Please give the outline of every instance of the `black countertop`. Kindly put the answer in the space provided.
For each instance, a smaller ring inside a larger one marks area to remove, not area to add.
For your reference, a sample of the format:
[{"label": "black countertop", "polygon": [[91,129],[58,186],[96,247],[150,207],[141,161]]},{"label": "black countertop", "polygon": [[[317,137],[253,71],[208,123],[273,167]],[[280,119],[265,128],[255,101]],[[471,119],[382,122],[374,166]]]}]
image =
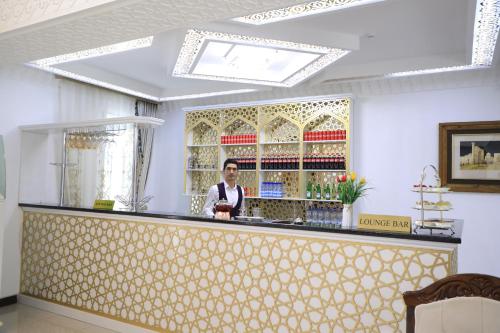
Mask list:
[{"label": "black countertop", "polygon": [[220,224],[224,224],[250,226],[272,228],[310,231],[330,233],[347,234],[365,236],[383,237],[401,239],[460,244],[463,225],[463,221],[459,221],[455,222],[454,232],[453,236],[449,230],[433,230],[432,235],[429,229],[421,229],[416,233],[411,234],[379,231],[363,230],[355,228],[346,229],[344,228],[328,228],[316,226],[262,222],[254,222],[232,221],[221,220],[193,215],[184,215],[180,214],[151,211],[138,212],[124,211],[110,211],[87,208],[64,207],[44,204],[39,204],[19,203],[19,207],[24,207],[74,211],[97,213],[115,215],[123,215],[170,219],[205,222]]}]

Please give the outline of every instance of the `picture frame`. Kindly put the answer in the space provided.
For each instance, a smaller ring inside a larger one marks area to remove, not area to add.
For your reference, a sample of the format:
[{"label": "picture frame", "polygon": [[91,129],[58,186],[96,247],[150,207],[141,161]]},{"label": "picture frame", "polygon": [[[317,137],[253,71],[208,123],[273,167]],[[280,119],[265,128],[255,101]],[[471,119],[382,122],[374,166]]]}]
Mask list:
[{"label": "picture frame", "polygon": [[450,188],[450,190],[457,192],[467,192],[500,193],[500,121],[483,121],[479,122],[471,122],[439,123],[439,173],[441,180],[441,186]]}]

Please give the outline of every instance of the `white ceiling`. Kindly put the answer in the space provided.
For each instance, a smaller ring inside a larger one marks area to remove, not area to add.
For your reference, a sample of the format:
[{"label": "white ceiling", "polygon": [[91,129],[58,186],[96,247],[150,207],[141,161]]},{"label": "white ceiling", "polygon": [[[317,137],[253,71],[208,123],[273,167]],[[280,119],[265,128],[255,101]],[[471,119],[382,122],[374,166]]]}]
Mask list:
[{"label": "white ceiling", "polygon": [[[151,47],[62,64],[55,67],[155,96],[165,97],[250,88],[261,90],[277,89],[263,86],[193,79],[174,78],[171,74],[184,39],[187,28],[197,28],[207,30],[322,45],[354,48],[353,52],[331,65],[314,77],[300,84],[314,85],[326,81],[386,74],[394,72],[470,64],[473,26],[476,0],[386,0],[386,1],[364,6],[260,26],[252,26],[228,20],[217,21],[201,24],[188,24],[185,28],[161,32],[154,35],[154,41]],[[139,37],[133,34],[130,39]]]}]

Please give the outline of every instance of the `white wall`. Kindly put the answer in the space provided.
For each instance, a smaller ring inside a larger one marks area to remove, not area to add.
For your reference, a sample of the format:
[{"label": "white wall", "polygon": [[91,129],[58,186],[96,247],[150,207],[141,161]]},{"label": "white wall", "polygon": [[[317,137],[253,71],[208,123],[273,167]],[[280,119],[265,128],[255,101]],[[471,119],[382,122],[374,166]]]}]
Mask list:
[{"label": "white wall", "polygon": [[148,205],[150,210],[170,212],[176,212],[184,214],[188,211],[189,198],[183,194],[184,182],[184,128],[185,116],[182,111],[166,112],[164,108],[160,108],[160,117],[166,121],[162,126],[156,129],[149,177],[146,190],[146,194],[154,196]]},{"label": "white wall", "polygon": [[[419,216],[409,208],[419,199],[417,194],[409,191],[413,184],[418,183],[420,173],[426,164],[438,165],[438,124],[442,122],[500,120],[500,85],[492,86],[379,96],[363,97],[355,99],[354,137],[356,148],[355,157],[359,174],[366,176],[374,190],[359,204],[358,211],[388,214]],[[465,219],[461,244],[459,248],[459,272],[479,272],[500,276],[500,267],[498,239],[500,232],[500,194],[462,193],[452,193],[443,198],[453,204],[454,210],[449,213],[450,217]],[[437,200],[431,197],[427,200]]]},{"label": "white wall", "polygon": [[0,134],[4,135],[6,155],[7,197],[5,202],[0,202],[0,298],[17,294],[19,287],[20,259],[20,227],[21,211],[18,207],[18,180],[20,149],[20,133],[17,127],[24,124],[41,123],[54,121],[57,109],[57,81],[49,74],[20,66],[10,67],[0,67]]},{"label": "white wall", "polygon": [[[366,198],[357,203],[357,211],[418,216],[411,208],[419,198],[409,190],[416,183],[425,164],[438,164],[438,122],[500,120],[500,80],[497,72],[470,72],[434,76],[340,84],[318,88],[303,88],[299,90],[281,90],[256,94],[220,97],[207,100],[195,100],[188,103],[172,103],[164,105],[166,123],[160,130],[155,143],[151,181],[148,194],[156,195],[151,205],[153,209],[167,211],[180,211],[186,207],[179,205],[179,193],[183,192],[182,172],[184,115],[180,107],[218,104],[302,96],[348,93],[354,94],[354,154],[356,171],[367,178],[373,189]],[[448,216],[465,219],[465,225],[459,250],[459,272],[478,272],[500,276],[497,239],[500,232],[500,194],[454,193],[444,199],[452,202],[454,209]]]}]

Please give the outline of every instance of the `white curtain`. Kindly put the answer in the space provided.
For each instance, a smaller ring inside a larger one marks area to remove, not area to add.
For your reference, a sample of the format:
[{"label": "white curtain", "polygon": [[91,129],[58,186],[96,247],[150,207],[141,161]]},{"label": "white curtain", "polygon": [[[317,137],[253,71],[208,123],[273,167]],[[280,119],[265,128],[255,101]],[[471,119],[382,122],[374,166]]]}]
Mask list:
[{"label": "white curtain", "polygon": [[59,120],[62,122],[71,122],[76,121],[117,117],[133,116],[135,107],[135,98],[126,95],[101,88],[79,83],[61,78],[59,85]]},{"label": "white curtain", "polygon": [[[145,198],[145,189],[148,177],[152,151],[154,135],[154,128],[150,127],[140,127],[138,130],[138,146],[137,169],[136,167],[137,173],[136,181],[137,193],[136,195],[138,202]],[[158,105],[153,103],[139,100],[136,103],[135,115],[138,116],[157,117]]]},{"label": "white curtain", "polygon": [[[132,185],[132,174],[133,128],[121,125],[110,128],[96,128],[76,131],[71,137],[73,142],[67,146],[67,162],[64,205],[82,207],[91,207],[95,199],[104,199],[115,200],[117,195],[130,196]],[[130,116],[134,116],[135,106],[135,98],[107,90],[63,79],[59,83],[59,120],[63,122],[75,122],[86,120]],[[114,208],[121,208],[118,201]]]}]

